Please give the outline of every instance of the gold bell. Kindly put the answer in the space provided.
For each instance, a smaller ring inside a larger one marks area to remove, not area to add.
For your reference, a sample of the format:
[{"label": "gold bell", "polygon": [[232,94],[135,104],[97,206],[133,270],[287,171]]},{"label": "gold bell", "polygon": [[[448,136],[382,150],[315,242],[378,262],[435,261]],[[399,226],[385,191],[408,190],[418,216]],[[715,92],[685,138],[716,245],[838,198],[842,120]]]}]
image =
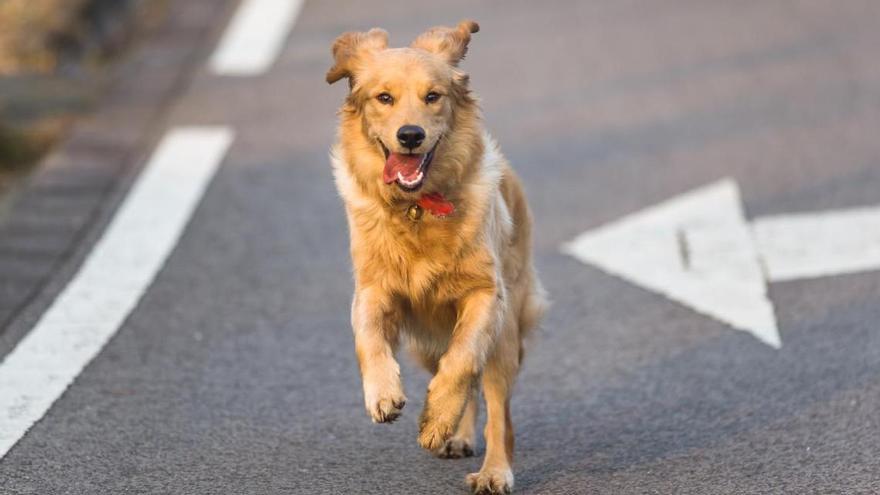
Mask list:
[{"label": "gold bell", "polygon": [[423,215],[423,209],[417,204],[412,204],[407,210],[407,216],[410,220],[415,221],[420,220]]}]

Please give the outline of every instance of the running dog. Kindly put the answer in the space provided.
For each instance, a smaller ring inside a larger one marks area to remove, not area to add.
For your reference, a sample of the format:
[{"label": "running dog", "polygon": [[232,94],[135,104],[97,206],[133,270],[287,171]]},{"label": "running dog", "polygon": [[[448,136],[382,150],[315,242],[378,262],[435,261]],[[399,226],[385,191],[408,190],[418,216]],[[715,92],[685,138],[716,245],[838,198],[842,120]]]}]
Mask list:
[{"label": "running dog", "polygon": [[537,324],[546,306],[543,290],[533,267],[531,253],[531,218],[521,183],[491,137],[484,131],[477,102],[469,87],[469,76],[457,67],[479,25],[465,20],[454,27],[435,27],[422,34],[406,48],[388,48],[388,32],[379,29],[341,34],[332,45],[334,64],[325,77],[329,84],[347,77],[350,90],[340,110],[338,138],[330,153],[335,179],[347,213],[355,282],[351,319],[368,415],[377,423],[393,423],[406,403],[395,353],[402,340],[432,376],[419,422],[419,445],[442,458],[473,456],[480,384],[487,408],[485,459],[480,470],[465,479],[475,493],[509,493],[515,483],[511,468],[515,438],[510,413],[510,395],[523,358],[524,339]]}]

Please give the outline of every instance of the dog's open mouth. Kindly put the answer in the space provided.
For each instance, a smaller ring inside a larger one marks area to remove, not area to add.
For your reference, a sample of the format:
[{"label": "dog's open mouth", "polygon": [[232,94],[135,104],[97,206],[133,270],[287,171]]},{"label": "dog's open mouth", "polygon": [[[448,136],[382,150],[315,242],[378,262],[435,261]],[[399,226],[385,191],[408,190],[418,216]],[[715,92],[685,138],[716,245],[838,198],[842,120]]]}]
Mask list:
[{"label": "dog's open mouth", "polygon": [[421,154],[408,154],[391,152],[380,142],[386,157],[386,161],[383,176],[385,184],[390,184],[396,182],[399,187],[407,191],[416,191],[422,184],[426,176],[437,146],[437,142],[427,153]]}]

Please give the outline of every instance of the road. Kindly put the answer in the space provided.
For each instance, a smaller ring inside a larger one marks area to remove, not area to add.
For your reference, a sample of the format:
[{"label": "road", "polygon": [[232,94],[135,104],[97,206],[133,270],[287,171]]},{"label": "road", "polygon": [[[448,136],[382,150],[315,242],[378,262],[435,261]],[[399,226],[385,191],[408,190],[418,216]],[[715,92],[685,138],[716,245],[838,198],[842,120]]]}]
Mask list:
[{"label": "road", "polygon": [[[472,18],[482,25],[463,64],[480,98],[487,125],[524,181],[535,218],[535,262],[554,303],[530,347],[511,407],[517,431],[516,492],[524,494],[880,493],[880,272],[869,268],[838,274],[766,282],[782,346],[776,348],[733,326],[562,252],[561,246],[576,236],[707,184],[729,178],[739,186],[745,219],[880,206],[880,30],[880,3],[857,1],[469,2],[458,0],[437,4],[386,0],[357,3],[306,1],[270,65],[251,74],[221,74],[208,63],[235,11],[235,1],[215,10],[202,38],[181,66],[156,65],[150,71],[190,71],[159,108],[158,126],[132,133],[129,152],[111,155],[131,165],[117,174],[75,246],[2,333],[0,350],[8,358],[80,271],[168,131],[195,126],[230,129],[234,135],[203,195],[195,190],[194,211],[173,212],[186,226],[178,239],[171,234],[168,257],[156,255],[157,273],[117,330],[114,326],[70,386],[0,460],[0,492],[10,494],[174,493],[466,493],[463,476],[479,467],[480,459],[439,460],[420,450],[414,439],[428,376],[404,357],[403,372],[409,400],[402,419],[392,425],[373,425],[365,414],[349,322],[352,284],[345,217],[333,184],[327,155],[345,85],[326,86],[323,75],[331,63],[329,44],[342,31],[380,26],[390,31],[392,45],[405,44],[428,26]],[[134,95],[150,86],[123,81]],[[179,38],[144,41],[173,47]],[[128,115],[123,98],[116,102],[119,117]],[[134,79],[150,81],[149,70]]]}]

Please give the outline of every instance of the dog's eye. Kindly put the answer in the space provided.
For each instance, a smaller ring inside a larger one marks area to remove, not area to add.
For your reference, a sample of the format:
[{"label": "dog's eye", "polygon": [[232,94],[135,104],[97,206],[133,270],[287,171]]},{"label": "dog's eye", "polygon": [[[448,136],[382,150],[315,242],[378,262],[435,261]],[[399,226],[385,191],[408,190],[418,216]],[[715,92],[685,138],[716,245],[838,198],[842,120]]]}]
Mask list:
[{"label": "dog's eye", "polygon": [[393,97],[389,94],[385,92],[384,92],[377,95],[377,99],[380,103],[388,105],[393,103]]},{"label": "dog's eye", "polygon": [[428,93],[425,97],[425,101],[428,105],[429,104],[436,102],[440,99],[441,95],[438,93],[432,91]]}]

